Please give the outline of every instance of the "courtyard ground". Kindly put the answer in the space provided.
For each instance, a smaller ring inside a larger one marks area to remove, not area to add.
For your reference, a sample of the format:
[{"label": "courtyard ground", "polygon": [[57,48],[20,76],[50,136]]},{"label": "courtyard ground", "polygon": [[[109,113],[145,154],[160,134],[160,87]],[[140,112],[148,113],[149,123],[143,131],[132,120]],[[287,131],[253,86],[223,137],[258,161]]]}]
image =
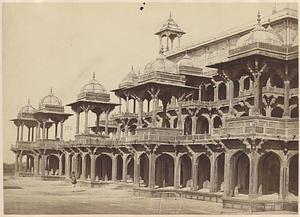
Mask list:
[{"label": "courtyard ground", "polygon": [[[4,177],[4,214],[94,214],[248,214],[244,211],[232,209],[222,208],[222,204],[218,203],[179,198],[159,198],[137,197],[133,196],[133,191],[126,189],[113,189],[108,187],[104,188],[77,187],[76,192],[72,192],[70,184],[62,181],[43,181],[28,177]],[[296,214],[292,212],[282,211],[270,212],[263,214]]]}]

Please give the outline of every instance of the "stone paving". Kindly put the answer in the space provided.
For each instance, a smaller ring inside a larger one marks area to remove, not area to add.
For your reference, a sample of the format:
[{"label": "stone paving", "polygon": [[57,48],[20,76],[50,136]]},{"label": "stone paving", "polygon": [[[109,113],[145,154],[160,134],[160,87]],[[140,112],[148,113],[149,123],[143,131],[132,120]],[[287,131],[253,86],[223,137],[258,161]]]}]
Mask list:
[{"label": "stone paving", "polygon": [[[109,187],[103,188],[76,187],[76,192],[72,192],[71,185],[65,182],[57,181],[42,181],[34,178],[24,177],[26,178],[4,177],[4,214],[248,214],[244,211],[232,209],[222,208],[222,204],[218,203],[193,200],[181,198],[159,198],[135,197],[131,190],[121,189],[113,189]],[[280,212],[271,212],[263,214],[296,214],[292,212],[282,211]]]}]

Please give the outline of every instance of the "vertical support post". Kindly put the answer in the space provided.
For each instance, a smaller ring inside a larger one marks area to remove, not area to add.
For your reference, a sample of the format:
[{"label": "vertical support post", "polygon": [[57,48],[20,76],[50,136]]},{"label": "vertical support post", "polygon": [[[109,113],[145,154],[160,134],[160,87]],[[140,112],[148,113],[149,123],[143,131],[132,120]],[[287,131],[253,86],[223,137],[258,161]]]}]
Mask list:
[{"label": "vertical support post", "polygon": [[82,172],[80,177],[82,180],[86,180],[86,154],[84,155],[82,155],[82,167],[81,165],[82,169]]},{"label": "vertical support post", "polygon": [[196,135],[196,129],[197,121],[197,117],[198,116],[194,115],[191,117],[192,121],[192,135]]},{"label": "vertical support post", "polygon": [[233,86],[233,82],[232,80],[228,80],[228,86],[227,91],[228,89],[227,96],[228,100],[229,98],[229,113],[232,114],[233,108],[233,100],[234,92],[233,94],[234,89]]},{"label": "vertical support post", "polygon": [[152,127],[156,127],[156,111],[157,107],[156,109],[157,101],[156,103],[157,99],[158,98],[154,97],[152,99],[152,109],[153,107],[152,114]]},{"label": "vertical support post", "polygon": [[156,154],[152,152],[152,153],[149,154],[149,177],[148,175],[149,181],[149,187],[150,189],[154,189],[155,185],[155,164]]},{"label": "vertical support post", "polygon": [[198,182],[197,184],[198,178],[198,162],[197,157],[194,153],[192,156],[192,190],[195,191],[196,191],[198,187],[197,186]]},{"label": "vertical support post", "polygon": [[55,122],[55,140],[57,137],[57,132],[58,126],[58,122]]},{"label": "vertical support post", "polygon": [[201,97],[202,99],[202,84],[200,84],[199,87],[198,97],[198,101],[202,101]]},{"label": "vertical support post", "polygon": [[140,179],[140,160],[138,156],[138,155],[137,151],[134,155],[134,183],[135,185],[139,185]]},{"label": "vertical support post", "polygon": [[210,192],[217,192],[217,178],[216,161],[216,153],[212,153],[212,154],[210,158],[210,163],[211,161],[210,168]]},{"label": "vertical support post", "polygon": [[258,165],[259,157],[257,152],[256,151],[252,151],[249,155],[250,161],[249,181],[249,198],[256,198],[258,194]]},{"label": "vertical support post", "polygon": [[129,95],[126,95],[126,113],[130,112],[129,111]]},{"label": "vertical support post", "polygon": [[109,110],[106,110],[105,113],[105,135],[108,136],[109,135],[108,130],[108,122]]},{"label": "vertical support post", "polygon": [[214,100],[216,103],[219,99],[218,92],[218,86],[216,83],[216,86],[214,88]]},{"label": "vertical support post", "polygon": [[72,170],[70,171],[75,172],[77,178],[78,174],[77,173],[77,156],[78,154],[77,153],[73,155],[72,158]]},{"label": "vertical support post", "polygon": [[31,141],[34,141],[34,128],[36,127],[32,127],[32,130]]},{"label": "vertical support post", "polygon": [[15,155],[15,173],[16,177],[19,171],[19,155],[17,152]]},{"label": "vertical support post", "polygon": [[136,113],[136,100],[134,98],[133,103],[133,113]]},{"label": "vertical support post", "polygon": [[22,153],[20,153],[19,158],[19,171],[20,173],[23,172],[23,167],[22,160],[23,156]]},{"label": "vertical support post", "polygon": [[43,121],[42,125],[43,123],[42,130],[42,138],[44,141],[45,137],[45,128],[46,122],[44,119]]},{"label": "vertical support post", "polygon": [[41,157],[41,175],[45,175],[46,163],[46,159],[47,161],[46,155],[42,154]]},{"label": "vertical support post", "polygon": [[38,164],[39,158],[39,157],[40,156],[36,155],[34,157],[34,174],[37,175],[38,175],[38,170],[39,170],[38,166],[39,162]]},{"label": "vertical support post", "polygon": [[62,153],[59,157],[59,176],[62,176],[63,172],[62,173],[63,169],[63,155]]},{"label": "vertical support post", "polygon": [[40,139],[40,123],[38,120],[37,125],[36,136],[36,140]]},{"label": "vertical support post", "polygon": [[284,83],[284,111],[283,116],[285,117],[289,117],[290,111],[289,106],[290,90],[290,82],[289,80],[285,80]]},{"label": "vertical support post", "polygon": [[177,129],[182,129],[183,128],[182,123],[182,101],[178,99],[178,118],[177,125]]},{"label": "vertical support post", "polygon": [[95,178],[96,178],[95,174],[96,170],[95,172],[96,166],[96,157],[94,153],[92,154],[91,155],[91,182],[95,182]]},{"label": "vertical support post", "polygon": [[90,110],[86,109],[85,112],[85,131],[84,129],[85,134],[88,134],[88,111]]},{"label": "vertical support post", "polygon": [[67,153],[65,156],[65,175],[67,179],[70,177],[70,153]]},{"label": "vertical support post", "polygon": [[76,113],[77,122],[76,120],[76,134],[79,134],[80,122],[80,113],[78,110]]},{"label": "vertical support post", "polygon": [[21,141],[23,141],[23,133],[24,123],[21,123]]},{"label": "vertical support post", "polygon": [[120,103],[119,108],[119,112],[121,115],[122,110],[120,109],[122,109],[121,104],[121,97],[117,97],[119,98],[119,105]]},{"label": "vertical support post", "polygon": [[122,176],[122,180],[123,182],[127,182],[127,160],[128,154],[124,154],[122,157],[123,161]]},{"label": "vertical support post", "polygon": [[17,141],[19,141],[19,128],[20,126],[18,124],[17,129]]},{"label": "vertical support post", "polygon": [[232,196],[231,181],[231,166],[230,161],[232,154],[228,151],[226,152],[225,152],[224,169],[224,195],[225,197],[230,196]]},{"label": "vertical support post", "polygon": [[181,165],[180,164],[180,160],[178,154],[176,154],[174,158],[174,188],[177,189],[180,187],[180,169]]},{"label": "vertical support post", "polygon": [[114,155],[112,157],[112,181],[116,181],[117,179],[117,157],[118,156]]},{"label": "vertical support post", "polygon": [[60,136],[60,140],[63,140],[63,125],[64,121],[62,120],[60,123],[60,131],[61,129]]},{"label": "vertical support post", "polygon": [[143,101],[142,100],[138,100],[139,105],[138,120],[138,128],[142,128],[142,123],[143,109]]}]

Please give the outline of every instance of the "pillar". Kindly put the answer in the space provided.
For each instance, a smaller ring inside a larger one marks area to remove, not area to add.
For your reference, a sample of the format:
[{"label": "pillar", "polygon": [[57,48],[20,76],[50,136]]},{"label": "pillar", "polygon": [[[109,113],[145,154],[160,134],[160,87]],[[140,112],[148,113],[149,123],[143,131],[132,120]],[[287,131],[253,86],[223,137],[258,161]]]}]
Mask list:
[{"label": "pillar", "polygon": [[149,187],[150,189],[154,189],[155,185],[155,166],[156,154],[154,153],[150,153],[149,156],[149,177],[148,175],[149,181]]},{"label": "pillar", "polygon": [[128,136],[129,127],[127,122],[125,125],[124,123],[124,130],[125,136]]},{"label": "pillar", "polygon": [[152,114],[152,127],[156,127],[156,112],[157,106],[156,108],[157,104],[157,99],[158,98],[154,97],[152,99],[152,109],[153,107]]},{"label": "pillar", "polygon": [[181,167],[180,162],[180,158],[177,153],[174,158],[174,188],[177,189],[180,187],[180,173]]},{"label": "pillar", "polygon": [[36,135],[36,140],[39,139],[40,139],[40,122],[37,122],[37,126]]},{"label": "pillar", "polygon": [[86,109],[85,112],[85,128],[84,133],[87,134],[88,134],[88,109]]},{"label": "pillar", "polygon": [[290,111],[289,106],[290,90],[290,82],[289,80],[285,80],[284,83],[284,111],[283,116],[285,117],[289,117]]},{"label": "pillar", "polygon": [[112,158],[112,181],[116,181],[117,179],[117,155],[113,155]]},{"label": "pillar", "polygon": [[249,198],[253,198],[257,197],[258,193],[258,168],[259,156],[257,152],[255,151],[254,151],[249,154],[250,165],[249,178]]},{"label": "pillar", "polygon": [[224,168],[224,196],[232,196],[231,181],[231,170],[230,159],[232,155],[228,150],[226,153],[225,151]]},{"label": "pillar", "polygon": [[15,175],[17,175],[19,171],[19,156],[17,152],[15,155]]},{"label": "pillar", "polygon": [[192,190],[195,191],[197,190],[198,174],[198,165],[197,156],[194,154],[193,153],[192,160]]},{"label": "pillar", "polygon": [[27,141],[30,142],[30,127],[27,127],[28,131]]},{"label": "pillar", "polygon": [[59,158],[59,176],[62,176],[63,174],[63,155],[60,155]]},{"label": "pillar", "polygon": [[76,134],[79,134],[80,118],[80,112],[77,111],[76,114],[76,119],[77,117],[76,121],[77,119],[76,124]]},{"label": "pillar", "polygon": [[122,157],[123,161],[122,176],[122,181],[125,182],[127,181],[127,160],[128,154],[124,154]]},{"label": "pillar", "polygon": [[229,112],[232,113],[233,109],[234,92],[234,85],[232,80],[228,80],[228,84],[226,98],[229,99]]},{"label": "pillar", "polygon": [[119,98],[119,105],[120,103],[119,108],[119,112],[121,115],[122,110],[121,112],[121,97],[117,97]]},{"label": "pillar", "polygon": [[19,124],[17,127],[17,141],[19,141]]},{"label": "pillar", "polygon": [[210,158],[210,192],[217,192],[217,178],[216,161],[217,153],[212,153],[211,157]]},{"label": "pillar", "polygon": [[127,94],[126,99],[126,113],[129,113],[129,96]]},{"label": "pillar", "polygon": [[108,119],[109,113],[108,109],[105,113],[105,135],[108,136],[109,135],[108,130]]},{"label": "pillar", "polygon": [[60,136],[60,140],[63,140],[63,121],[61,121],[60,124],[60,130],[61,128]]},{"label": "pillar", "polygon": [[197,116],[195,115],[191,117],[192,121],[192,135],[195,135],[196,133],[197,118]]},{"label": "pillar", "polygon": [[44,119],[43,121],[42,125],[43,123],[42,130],[42,139],[45,139],[45,128],[46,122]]},{"label": "pillar", "polygon": [[72,172],[75,172],[76,174],[76,178],[78,174],[77,173],[77,155],[79,154],[74,154],[72,157]]},{"label": "pillar", "polygon": [[22,123],[21,126],[21,141],[23,141],[23,133],[24,123]]},{"label": "pillar", "polygon": [[137,153],[135,153],[134,158],[134,184],[139,185],[140,179],[140,160]]},{"label": "pillar", "polygon": [[65,156],[65,175],[67,179],[70,177],[70,155],[68,152]]},{"label": "pillar", "polygon": [[136,100],[134,98],[133,103],[133,113],[136,113]]},{"label": "pillar", "polygon": [[31,141],[34,141],[34,127],[32,127],[32,131],[31,135],[32,133],[31,137]]},{"label": "pillar", "polygon": [[99,123],[100,121],[100,113],[96,113],[96,133],[97,135],[100,131]]},{"label": "pillar", "polygon": [[91,182],[94,182],[96,177],[95,175],[96,163],[96,158],[95,154],[91,154]]},{"label": "pillar", "polygon": [[216,103],[219,99],[218,92],[218,86],[217,84],[214,88],[214,100]]},{"label": "pillar", "polygon": [[45,175],[46,161],[47,160],[46,155],[42,154],[41,157],[41,175]]},{"label": "pillar", "polygon": [[178,116],[177,125],[177,129],[182,129],[183,128],[182,125],[182,101],[180,100],[178,100]]},{"label": "pillar", "polygon": [[79,177],[83,180],[86,180],[86,155],[82,155],[82,170],[81,177]]},{"label": "pillar", "polygon": [[139,107],[138,116],[138,128],[142,128],[142,122],[143,108],[143,101],[142,100],[138,100]]},{"label": "pillar", "polygon": [[287,177],[288,172],[287,161],[288,160],[284,159],[283,158],[280,170],[280,182],[279,187],[280,185],[279,197],[284,200],[285,200],[287,195],[288,189],[288,175]]},{"label": "pillar", "polygon": [[38,175],[39,170],[38,172],[39,168],[38,169],[39,164],[38,166],[39,163],[38,160],[39,162],[39,157],[40,156],[36,155],[34,157],[34,174],[37,175]]},{"label": "pillar", "polygon": [[23,172],[23,167],[22,160],[23,156],[20,152],[19,159],[19,171],[20,173]]},{"label": "pillar", "polygon": [[202,84],[200,84],[199,87],[198,97],[198,101],[201,101],[202,93]]},{"label": "pillar", "polygon": [[29,157],[30,156],[26,155],[26,163],[25,172],[28,172],[29,168]]},{"label": "pillar", "polygon": [[49,134],[49,129],[51,127],[46,128],[46,139],[50,138],[47,136],[49,136],[48,132]]}]

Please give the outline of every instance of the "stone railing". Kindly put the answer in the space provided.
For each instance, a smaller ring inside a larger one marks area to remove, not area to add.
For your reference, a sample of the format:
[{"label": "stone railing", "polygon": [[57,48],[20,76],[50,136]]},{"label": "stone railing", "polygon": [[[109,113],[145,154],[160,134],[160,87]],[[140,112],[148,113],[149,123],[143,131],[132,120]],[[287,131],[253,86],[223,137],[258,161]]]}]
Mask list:
[{"label": "stone railing", "polygon": [[284,47],[273,45],[268,44],[264,43],[258,43],[256,42],[251,44],[229,50],[229,56],[231,56],[240,53],[248,51],[254,49],[261,49],[266,50],[273,51],[285,54],[289,51],[288,50],[286,47]]},{"label": "stone railing", "polygon": [[284,93],[284,89],[282,88],[275,87],[269,86],[266,86],[262,87],[262,93],[265,94],[269,94],[282,95],[283,97]]},{"label": "stone railing", "polygon": [[299,94],[298,89],[299,88],[292,88],[294,89],[290,89],[290,97],[294,96],[298,96],[298,92]]},{"label": "stone railing", "polygon": [[151,80],[166,81],[178,84],[180,84],[184,85],[185,83],[185,76],[162,72],[157,71],[157,72],[150,73],[141,75],[139,78],[139,83],[143,83],[148,81]]},{"label": "stone railing", "polygon": [[68,143],[67,141],[55,140],[36,140],[38,141],[31,142],[17,141],[16,144],[12,146],[12,148],[19,149],[30,149],[34,148],[49,149],[58,149],[63,146],[67,144]]},{"label": "stone railing", "polygon": [[112,115],[111,118],[114,119],[118,119],[126,117],[127,118],[137,118],[138,116],[138,114],[137,113],[127,112],[120,112],[122,113],[117,113]]}]

